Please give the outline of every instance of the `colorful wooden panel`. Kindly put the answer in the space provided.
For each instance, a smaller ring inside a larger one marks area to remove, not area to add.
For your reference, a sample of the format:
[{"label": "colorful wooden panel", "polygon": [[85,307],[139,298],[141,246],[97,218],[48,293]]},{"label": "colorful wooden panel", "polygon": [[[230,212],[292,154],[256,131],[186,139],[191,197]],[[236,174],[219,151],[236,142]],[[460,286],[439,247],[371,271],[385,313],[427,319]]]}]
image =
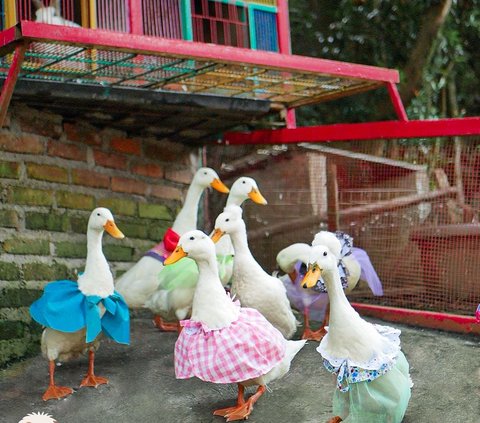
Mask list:
[{"label": "colorful wooden panel", "polygon": [[270,51],[278,51],[278,38],[276,13],[256,9],[253,11],[255,32],[256,38],[256,49]]},{"label": "colorful wooden panel", "polygon": [[234,4],[208,0],[191,0],[191,10],[193,29],[193,37],[195,41],[249,48],[250,47],[248,24],[248,16],[246,7],[241,4]]},{"label": "colorful wooden panel", "polygon": [[154,36],[176,39],[181,39],[182,35],[179,2],[178,0],[144,0],[142,3],[143,27],[144,34]]},{"label": "colorful wooden panel", "polygon": [[128,0],[96,0],[95,5],[95,12],[94,16],[96,21],[92,27],[106,30],[122,32],[130,32],[130,30]]}]

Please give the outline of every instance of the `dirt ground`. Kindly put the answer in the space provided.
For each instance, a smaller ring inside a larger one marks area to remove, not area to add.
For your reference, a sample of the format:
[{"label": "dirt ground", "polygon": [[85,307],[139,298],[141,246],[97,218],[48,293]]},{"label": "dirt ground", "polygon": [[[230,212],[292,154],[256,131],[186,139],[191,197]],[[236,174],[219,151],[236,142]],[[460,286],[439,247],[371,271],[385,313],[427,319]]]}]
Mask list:
[{"label": "dirt ground", "polygon": [[[105,341],[97,354],[96,374],[110,378],[110,383],[96,388],[82,388],[66,399],[43,402],[41,396],[48,383],[48,368],[46,360],[38,356],[16,364],[0,372],[0,423],[16,423],[27,414],[33,412],[45,412],[50,414],[60,423],[132,422],[153,423],[223,422],[224,418],[212,416],[212,410],[234,404],[236,397],[236,387],[232,385],[217,385],[203,382],[197,379],[175,380],[173,364],[173,352],[176,335],[157,332],[148,319],[134,319],[132,323],[132,344],[128,347]],[[402,346],[410,365],[414,387],[404,423],[480,423],[480,338],[471,336],[463,336],[435,331],[396,325],[402,330]],[[320,356],[315,350],[317,342],[310,342],[297,356],[288,375],[282,379],[272,383],[269,391],[259,400],[248,420],[253,423],[266,422],[284,423],[289,422],[325,422],[331,415],[331,401],[334,384],[333,376],[324,369]],[[77,388],[87,367],[87,359],[80,359],[57,367],[57,383]]]}]

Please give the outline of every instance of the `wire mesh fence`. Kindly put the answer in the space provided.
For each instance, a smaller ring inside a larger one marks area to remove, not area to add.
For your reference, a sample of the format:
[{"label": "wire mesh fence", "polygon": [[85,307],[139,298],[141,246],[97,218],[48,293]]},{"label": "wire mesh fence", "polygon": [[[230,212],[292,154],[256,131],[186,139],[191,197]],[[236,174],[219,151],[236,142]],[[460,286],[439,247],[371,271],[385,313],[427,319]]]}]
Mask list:
[{"label": "wire mesh fence", "polygon": [[[384,296],[374,297],[366,283],[360,283],[350,295],[352,301],[392,306],[472,315],[480,299],[480,282],[477,276],[480,265],[480,227],[478,220],[480,209],[480,138],[466,137],[457,140],[440,139],[393,146],[387,142],[381,142],[382,151],[367,142],[350,143],[306,144],[296,148],[279,147],[252,151],[243,159],[234,158],[233,146],[217,155],[219,167],[222,162],[227,182],[231,183],[240,175],[252,176],[258,183],[261,191],[270,203],[265,208],[248,202],[244,207],[252,253],[266,270],[272,271],[276,268],[275,257],[281,249],[295,242],[310,242],[319,230],[341,230],[354,237],[354,244],[367,252],[383,284]],[[381,156],[390,153],[395,159]],[[212,210],[210,215],[215,216],[219,210]]]}]

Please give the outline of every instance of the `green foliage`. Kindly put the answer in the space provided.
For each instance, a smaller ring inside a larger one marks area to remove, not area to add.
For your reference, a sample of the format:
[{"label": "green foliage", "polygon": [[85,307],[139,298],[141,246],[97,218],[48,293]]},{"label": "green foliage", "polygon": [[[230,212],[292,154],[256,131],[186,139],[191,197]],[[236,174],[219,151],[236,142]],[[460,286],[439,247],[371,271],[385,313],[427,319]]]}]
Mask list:
[{"label": "green foliage", "polygon": [[[289,0],[293,53],[323,58],[399,69],[402,81],[404,76],[402,71],[416,43],[423,17],[429,8],[439,3],[438,0],[415,2],[404,0],[390,2],[378,0]],[[445,107],[445,91],[449,81],[455,81],[460,115],[480,115],[480,100],[478,75],[480,75],[480,55],[477,46],[480,35],[480,0],[454,0],[450,13],[441,32],[431,47],[429,59],[423,72],[423,85],[407,109],[410,118],[438,117],[451,113]],[[393,110],[385,107],[388,97],[385,89],[379,89],[362,95],[327,103],[313,107],[301,109],[297,115],[300,124],[367,121],[377,119],[394,118]]]}]

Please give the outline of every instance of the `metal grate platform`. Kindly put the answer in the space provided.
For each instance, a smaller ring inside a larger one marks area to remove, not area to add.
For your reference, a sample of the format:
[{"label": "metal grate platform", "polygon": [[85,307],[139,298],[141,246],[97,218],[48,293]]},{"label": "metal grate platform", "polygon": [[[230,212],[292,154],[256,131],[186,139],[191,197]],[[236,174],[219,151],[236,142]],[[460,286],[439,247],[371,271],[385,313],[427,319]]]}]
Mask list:
[{"label": "metal grate platform", "polygon": [[6,77],[12,62],[13,48],[20,43],[28,43],[19,79],[52,81],[65,83],[99,85],[105,87],[131,87],[137,89],[211,95],[252,100],[265,100],[291,108],[328,100],[369,90],[384,84],[398,82],[398,72],[393,70],[305,57],[258,51],[177,40],[140,36],[81,28],[73,28],[23,21],[18,26],[0,33],[0,77]]}]

